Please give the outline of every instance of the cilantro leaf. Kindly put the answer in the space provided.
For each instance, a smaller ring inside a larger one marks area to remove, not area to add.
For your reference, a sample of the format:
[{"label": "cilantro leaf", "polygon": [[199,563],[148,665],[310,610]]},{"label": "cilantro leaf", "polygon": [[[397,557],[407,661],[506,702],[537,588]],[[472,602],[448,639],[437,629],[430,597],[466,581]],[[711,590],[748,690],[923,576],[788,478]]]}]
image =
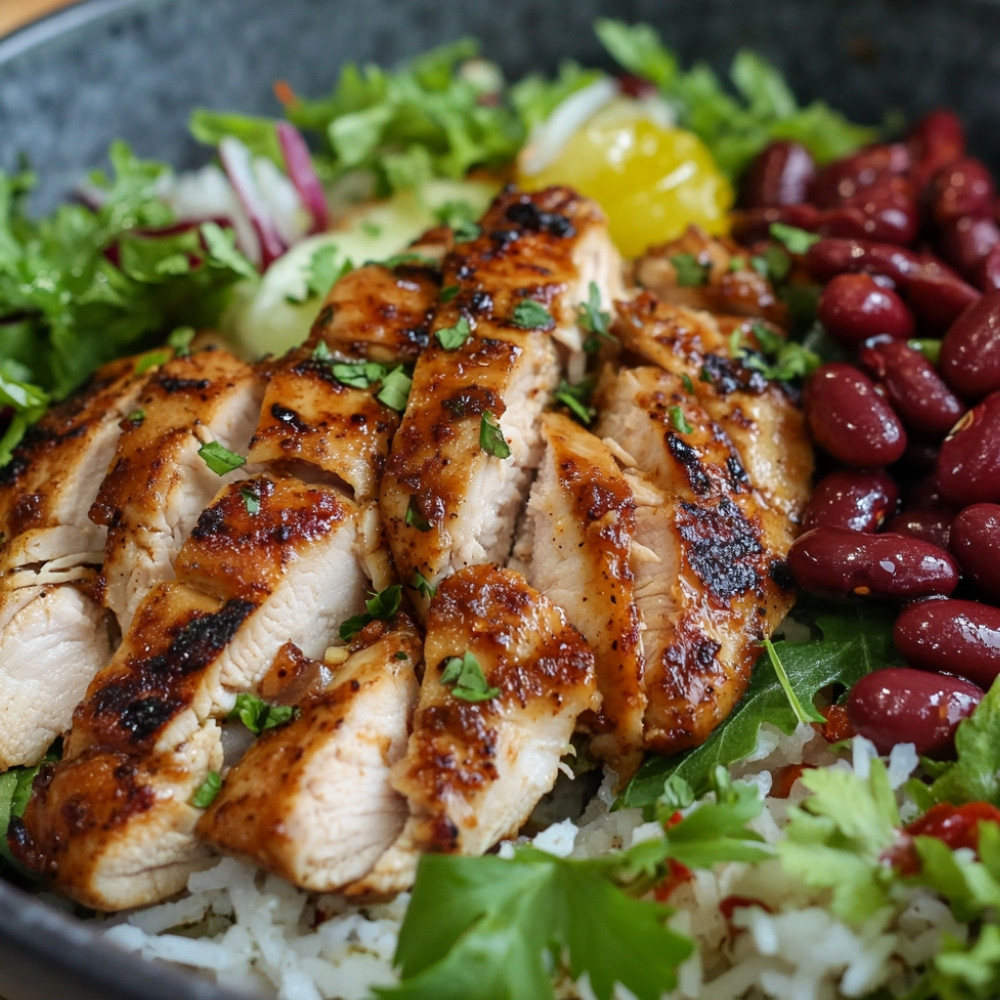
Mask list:
[{"label": "cilantro leaf", "polygon": [[346,642],[372,621],[377,619],[388,620],[398,611],[401,601],[402,588],[400,584],[394,584],[374,594],[366,601],[366,611],[349,618],[342,623],[339,629],[340,638]]},{"label": "cilantro leaf", "polygon": [[442,684],[450,688],[454,697],[471,702],[485,701],[497,697],[500,693],[499,689],[489,685],[481,666],[475,656],[467,651],[460,657],[451,657],[445,661],[440,678]]},{"label": "cilantro leaf", "polygon": [[471,326],[467,317],[461,316],[453,326],[440,328],[435,331],[435,336],[442,348],[449,351],[456,350],[464,344],[471,334]]},{"label": "cilantro leaf", "polygon": [[479,441],[481,449],[491,456],[504,460],[510,457],[512,452],[500,426],[493,414],[487,411],[481,414]]},{"label": "cilantro leaf", "polygon": [[554,400],[563,404],[578,421],[586,426],[592,422],[596,414],[596,409],[589,404],[595,383],[594,377],[587,377],[577,384],[571,385],[565,379],[561,380],[554,395]]},{"label": "cilantro leaf", "polygon": [[246,458],[226,448],[215,440],[203,443],[197,452],[208,468],[213,472],[221,476],[233,471],[246,463]]},{"label": "cilantro leaf", "polygon": [[686,434],[690,434],[694,428],[687,419],[681,407],[676,405],[670,407],[668,411],[672,427],[679,433]]},{"label": "cilantro leaf", "polygon": [[599,349],[601,340],[613,341],[614,337],[610,331],[611,317],[609,313],[601,310],[600,292],[596,282],[590,281],[588,288],[588,301],[578,305],[578,321],[581,328],[592,335],[583,342],[583,349],[588,353],[594,353]]},{"label": "cilantro leaf", "polygon": [[305,288],[302,296],[288,296],[288,300],[294,304],[300,304],[317,297],[324,297],[338,280],[355,269],[351,259],[343,257],[340,249],[334,244],[324,244],[313,253],[305,270]]},{"label": "cilantro leaf", "polygon": [[193,793],[190,801],[193,806],[204,809],[211,805],[221,790],[222,782],[220,773],[214,770],[209,772],[205,779]]},{"label": "cilantro leaf", "polygon": [[707,284],[712,266],[710,262],[702,262],[692,253],[680,253],[672,256],[669,259],[675,271],[677,284],[682,287],[699,287]]},{"label": "cilantro leaf", "polygon": [[231,722],[239,721],[255,735],[259,736],[263,732],[289,722],[296,715],[296,709],[289,705],[271,705],[252,693],[242,692],[236,696],[235,706],[226,717],[226,721]]},{"label": "cilantro leaf", "polygon": [[409,393],[412,383],[412,379],[401,366],[397,367],[386,373],[382,380],[382,385],[375,397],[386,406],[400,413],[405,411]]},{"label": "cilantro leaf", "polygon": [[524,329],[549,329],[555,324],[552,315],[541,303],[531,299],[522,299],[514,308],[511,317],[511,322],[515,325]]},{"label": "cilantro leaf", "polygon": [[771,236],[782,244],[788,252],[795,254],[805,254],[811,246],[820,241],[820,235],[799,228],[776,222],[771,224],[769,228]]},{"label": "cilantro leaf", "polygon": [[[884,607],[860,606],[820,606],[817,611],[805,606],[796,609],[795,617],[813,624],[818,634],[806,642],[791,642],[780,637],[773,645],[794,691],[804,704],[812,704],[815,693],[833,684],[848,688],[862,676],[888,663],[892,652],[892,616]],[[659,799],[665,781],[671,774],[682,776],[699,794],[707,788],[710,775],[717,764],[729,765],[750,755],[756,747],[759,728],[766,720],[790,734],[798,723],[781,682],[765,654],[757,661],[747,692],[725,724],[719,727],[699,748],[671,757],[649,755],[621,797],[620,805],[650,807]]]},{"label": "cilantro leaf", "polygon": [[436,596],[437,590],[437,586],[433,584],[419,571],[415,569],[411,582],[411,586],[427,599],[431,600]]}]

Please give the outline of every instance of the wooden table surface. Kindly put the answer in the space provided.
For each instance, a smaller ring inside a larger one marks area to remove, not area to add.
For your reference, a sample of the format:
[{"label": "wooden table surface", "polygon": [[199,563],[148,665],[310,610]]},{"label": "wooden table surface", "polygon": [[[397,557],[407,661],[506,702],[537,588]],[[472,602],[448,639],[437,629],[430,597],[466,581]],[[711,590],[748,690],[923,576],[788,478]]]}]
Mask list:
[{"label": "wooden table surface", "polygon": [[17,28],[22,26],[43,15],[69,4],[73,0],[0,0],[0,36],[4,35]]}]

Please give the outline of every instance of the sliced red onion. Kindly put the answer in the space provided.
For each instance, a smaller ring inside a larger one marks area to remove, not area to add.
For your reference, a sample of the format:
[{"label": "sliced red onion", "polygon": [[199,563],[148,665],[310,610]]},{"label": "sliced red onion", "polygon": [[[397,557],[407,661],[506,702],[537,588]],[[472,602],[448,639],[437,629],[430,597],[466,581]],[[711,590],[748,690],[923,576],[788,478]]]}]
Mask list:
[{"label": "sliced red onion", "polygon": [[243,143],[231,136],[226,136],[220,141],[219,150],[220,160],[228,178],[260,241],[261,255],[261,269],[265,270],[275,260],[286,252],[288,247],[281,237],[275,222],[268,210],[260,191],[254,171],[251,153]]},{"label": "sliced red onion", "polygon": [[276,128],[288,175],[312,219],[310,234],[326,231],[330,226],[329,210],[321,183],[314,169],[309,149],[303,136],[295,126],[285,121],[278,121]]}]

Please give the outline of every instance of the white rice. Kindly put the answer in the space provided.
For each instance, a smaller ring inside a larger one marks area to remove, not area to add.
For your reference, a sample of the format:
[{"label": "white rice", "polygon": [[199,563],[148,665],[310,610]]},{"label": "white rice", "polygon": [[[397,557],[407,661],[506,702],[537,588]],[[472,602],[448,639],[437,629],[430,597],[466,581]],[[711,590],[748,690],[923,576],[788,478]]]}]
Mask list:
[{"label": "white rice", "polygon": [[[673,892],[671,926],[695,942],[694,954],[677,969],[677,986],[663,1000],[834,1000],[865,996],[881,986],[900,993],[908,983],[908,971],[928,961],[939,950],[943,934],[963,939],[966,933],[945,904],[924,890],[913,890],[898,913],[887,907],[859,928],[846,925],[829,912],[822,895],[806,888],[775,859],[756,864],[731,863],[697,873]],[[123,948],[200,970],[231,988],[281,1000],[365,1000],[374,986],[393,983],[392,959],[408,898],[405,894],[388,903],[359,907],[335,895],[313,896],[238,860],[225,858],[211,869],[192,875],[185,897],[115,919],[105,935]],[[800,781],[793,784],[788,799],[769,797],[773,773],[788,765],[804,763],[869,773],[875,749],[868,741],[855,737],[838,756],[810,726],[802,726],[789,736],[765,724],[754,756],[733,769],[734,777],[754,783],[765,797],[766,810],[751,824],[769,843],[779,840],[790,808],[809,794]],[[661,835],[659,825],[644,822],[639,810],[611,811],[616,776],[609,774],[580,817],[553,823],[531,840],[536,847],[562,857],[591,857]],[[900,790],[919,762],[911,744],[897,746],[886,760],[890,784]],[[728,922],[719,906],[730,895],[760,900],[762,904],[737,907]],[[593,999],[585,981],[561,984],[560,998]],[[501,844],[500,856],[511,856],[514,844]]]}]

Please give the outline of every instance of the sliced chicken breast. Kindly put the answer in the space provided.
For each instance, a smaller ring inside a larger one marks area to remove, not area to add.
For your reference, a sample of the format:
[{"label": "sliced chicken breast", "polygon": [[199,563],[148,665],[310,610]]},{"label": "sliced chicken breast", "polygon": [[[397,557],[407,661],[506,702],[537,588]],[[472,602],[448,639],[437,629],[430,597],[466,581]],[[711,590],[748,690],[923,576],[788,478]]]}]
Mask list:
[{"label": "sliced chicken breast", "polygon": [[643,643],[647,705],[644,720],[646,746],[670,754],[703,742],[744,693],[763,638],[771,632],[792,604],[792,593],[782,585],[787,536],[770,537],[762,499],[753,488],[729,439],[674,374],[645,367],[604,373],[594,398],[600,413],[595,433],[610,439],[633,478],[629,481],[636,500],[636,547],[642,557],[634,561],[636,598],[644,624]]},{"label": "sliced chicken breast", "polygon": [[638,764],[638,752],[643,745],[643,716],[647,701],[644,690],[640,619],[633,592],[632,545],[635,532],[635,503],[631,489],[606,443],[560,413],[548,413],[541,420],[546,449],[527,507],[524,529],[516,546],[514,568],[522,568],[528,582],[563,610],[571,623],[581,631],[595,653],[597,682],[602,705],[596,714],[584,716],[581,722],[593,735],[589,751],[614,762],[620,774]]},{"label": "sliced chicken breast", "polygon": [[354,894],[395,892],[411,885],[420,854],[426,850],[477,856],[521,827],[541,797],[551,789],[580,713],[598,708],[593,652],[556,606],[526,584],[519,574],[490,565],[462,569],[442,582],[431,605],[425,641],[425,672],[405,756],[392,768],[392,785],[408,799],[410,814],[402,833],[376,864],[371,873],[347,890]]},{"label": "sliced chicken breast", "polygon": [[246,474],[240,467],[220,475],[212,470],[199,452],[203,445],[213,442],[243,458],[258,415],[264,387],[262,379],[250,366],[221,350],[210,350],[170,360],[150,377],[118,442],[114,458],[89,514],[96,524],[107,526],[108,533],[102,578],[105,604],[114,612],[123,631],[127,628],[140,602],[153,586],[173,576],[173,559],[193,525],[222,482],[232,481]]},{"label": "sliced chicken breast", "polygon": [[[528,195],[509,190],[498,197],[481,221],[481,236],[457,245],[444,261],[443,284],[450,294],[435,313],[432,342],[418,360],[402,425],[394,439],[380,495],[382,515],[401,579],[412,587],[421,577],[431,586],[461,567],[505,560],[511,548],[514,525],[542,451],[539,418],[551,399],[560,375],[556,343],[573,352],[582,344],[578,308],[594,287],[603,301],[619,279],[616,256],[597,207],[561,188]],[[413,589],[413,600],[422,612],[427,610],[426,590]]]},{"label": "sliced chicken breast", "polygon": [[226,776],[222,790],[198,823],[198,835],[219,849],[245,856],[305,889],[330,892],[365,875],[401,831],[408,812],[405,799],[389,784],[389,768],[403,755],[418,688],[416,668],[421,659],[421,638],[412,624],[401,618],[392,629],[370,645],[353,653],[337,670],[330,688],[303,701],[296,720],[264,734]]}]

